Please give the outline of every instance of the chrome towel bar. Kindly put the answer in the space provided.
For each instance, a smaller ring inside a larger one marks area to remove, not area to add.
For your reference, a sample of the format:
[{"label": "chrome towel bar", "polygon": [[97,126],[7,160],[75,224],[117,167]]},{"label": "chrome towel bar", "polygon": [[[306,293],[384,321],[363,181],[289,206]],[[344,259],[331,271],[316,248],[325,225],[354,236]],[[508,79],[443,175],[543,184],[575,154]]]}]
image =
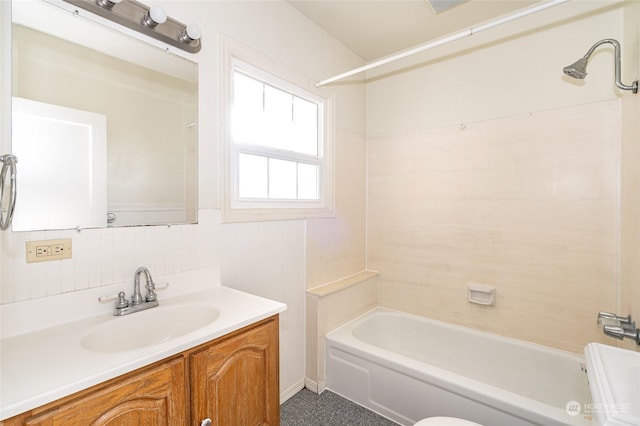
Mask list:
[{"label": "chrome towel bar", "polygon": [[[8,153],[4,155],[0,156],[0,160],[3,164],[0,173],[0,207],[3,208],[6,204],[6,217],[0,210],[0,230],[6,230],[11,224],[15,208],[17,192],[16,181],[17,167],[16,169],[17,157]],[[8,201],[5,200],[5,190],[7,175],[9,175],[9,188]]]}]

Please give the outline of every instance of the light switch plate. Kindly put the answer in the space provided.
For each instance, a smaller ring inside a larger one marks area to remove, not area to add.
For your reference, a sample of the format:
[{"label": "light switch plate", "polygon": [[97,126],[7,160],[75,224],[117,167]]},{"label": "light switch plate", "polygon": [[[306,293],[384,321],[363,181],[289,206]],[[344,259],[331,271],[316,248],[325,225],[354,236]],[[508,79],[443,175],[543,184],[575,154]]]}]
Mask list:
[{"label": "light switch plate", "polygon": [[54,240],[26,241],[26,253],[27,263],[31,263],[64,259],[68,259],[72,257],[72,239],[57,239]]}]

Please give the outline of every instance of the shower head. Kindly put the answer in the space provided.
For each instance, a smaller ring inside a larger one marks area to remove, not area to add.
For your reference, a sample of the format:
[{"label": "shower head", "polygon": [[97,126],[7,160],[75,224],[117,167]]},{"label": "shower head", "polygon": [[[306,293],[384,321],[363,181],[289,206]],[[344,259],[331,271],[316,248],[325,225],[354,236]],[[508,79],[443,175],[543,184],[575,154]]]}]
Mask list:
[{"label": "shower head", "polygon": [[584,79],[587,75],[586,69],[588,61],[586,58],[581,58],[574,63],[563,68],[564,74],[575,79]]},{"label": "shower head", "polygon": [[634,81],[630,86],[626,85],[621,82],[620,49],[620,45],[618,41],[614,39],[603,39],[594,44],[583,57],[574,63],[563,68],[563,72],[568,76],[577,79],[584,79],[587,75],[586,69],[590,56],[592,55],[596,48],[603,44],[608,43],[613,45],[615,50],[615,82],[617,87],[623,90],[630,90],[634,93],[638,93],[638,80]]}]

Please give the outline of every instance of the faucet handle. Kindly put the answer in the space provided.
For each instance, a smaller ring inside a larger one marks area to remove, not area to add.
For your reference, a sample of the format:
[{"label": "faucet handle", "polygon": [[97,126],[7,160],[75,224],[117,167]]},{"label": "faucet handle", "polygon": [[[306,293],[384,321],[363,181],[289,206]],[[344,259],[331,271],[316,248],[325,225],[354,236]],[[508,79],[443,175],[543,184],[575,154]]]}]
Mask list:
[{"label": "faucet handle", "polygon": [[117,294],[110,294],[112,295],[107,295],[99,296],[98,299],[99,302],[102,303],[115,300],[119,297],[118,296]]},{"label": "faucet handle", "polygon": [[606,312],[599,312],[598,315],[597,324],[602,325],[619,326],[622,324],[631,324],[631,316],[629,315],[625,317],[616,315],[612,313]]},{"label": "faucet handle", "polygon": [[163,290],[169,287],[170,284],[167,282],[159,283],[155,283],[154,281],[154,289],[157,290]]},{"label": "faucet handle", "polygon": [[104,295],[98,297],[98,302],[103,303],[113,301],[117,301],[116,304],[120,303],[121,304],[123,300],[128,303],[124,298],[125,294],[122,291],[116,294]]},{"label": "faucet handle", "polygon": [[144,299],[148,302],[152,302],[157,300],[157,295],[155,292],[155,284],[152,279],[149,279],[146,284],[145,287],[147,289],[147,293]]},{"label": "faucet handle", "polygon": [[152,280],[146,284],[145,287],[147,289],[147,293],[145,297],[145,298],[147,302],[151,302],[157,300],[157,295],[156,291],[165,289],[169,287],[169,282],[157,284]]},{"label": "faucet handle", "polygon": [[603,331],[605,335],[615,338],[619,340],[623,340],[625,336],[625,331],[622,327],[616,326],[605,325],[603,328]]},{"label": "faucet handle", "polygon": [[599,325],[610,326],[620,327],[621,326],[621,322],[613,318],[605,317],[600,317],[602,318],[598,318],[597,324]]},{"label": "faucet handle", "polygon": [[129,303],[125,297],[125,293],[121,291],[122,292],[119,292],[117,296],[117,300],[115,304],[115,308],[117,309],[121,309],[125,308],[129,306]]}]

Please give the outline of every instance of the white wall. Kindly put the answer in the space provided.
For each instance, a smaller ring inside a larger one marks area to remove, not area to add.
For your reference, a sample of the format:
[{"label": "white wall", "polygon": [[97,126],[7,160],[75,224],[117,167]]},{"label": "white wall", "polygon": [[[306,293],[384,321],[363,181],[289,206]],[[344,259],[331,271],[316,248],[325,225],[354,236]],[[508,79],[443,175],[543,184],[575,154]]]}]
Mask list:
[{"label": "white wall", "polygon": [[[218,32],[260,52],[292,73],[308,80],[310,86],[324,77],[361,65],[361,60],[311,24],[284,2],[228,1],[173,1],[154,2],[164,7],[169,15],[183,22],[197,22],[203,29],[203,49],[192,58],[199,62],[199,223],[195,225],[88,230],[14,233],[5,231],[1,236],[1,303],[9,303],[130,280],[137,266],[145,265],[156,275],[221,265],[224,284],[287,303],[288,311],[281,316],[281,392],[290,392],[303,385],[304,373],[304,292],[306,276],[306,233],[304,221],[225,225],[220,225],[218,155],[219,150],[218,93]],[[323,91],[337,94],[337,110],[338,134],[356,134],[364,138],[364,89],[360,87],[340,87]],[[24,242],[29,239],[72,238],[74,258],[70,260],[27,265],[25,261]],[[338,152],[347,139],[338,137]],[[342,160],[342,167],[349,168],[349,161]],[[338,229],[336,224],[328,224],[329,229]]]},{"label": "white wall", "polygon": [[301,249],[305,235],[304,221],[274,221],[276,222],[226,224],[222,225],[222,238],[225,243],[221,253],[222,279],[224,284],[247,292],[287,303],[287,310],[280,315],[281,394],[284,400],[303,387],[305,360],[305,332],[304,327],[305,305],[305,251]]}]

